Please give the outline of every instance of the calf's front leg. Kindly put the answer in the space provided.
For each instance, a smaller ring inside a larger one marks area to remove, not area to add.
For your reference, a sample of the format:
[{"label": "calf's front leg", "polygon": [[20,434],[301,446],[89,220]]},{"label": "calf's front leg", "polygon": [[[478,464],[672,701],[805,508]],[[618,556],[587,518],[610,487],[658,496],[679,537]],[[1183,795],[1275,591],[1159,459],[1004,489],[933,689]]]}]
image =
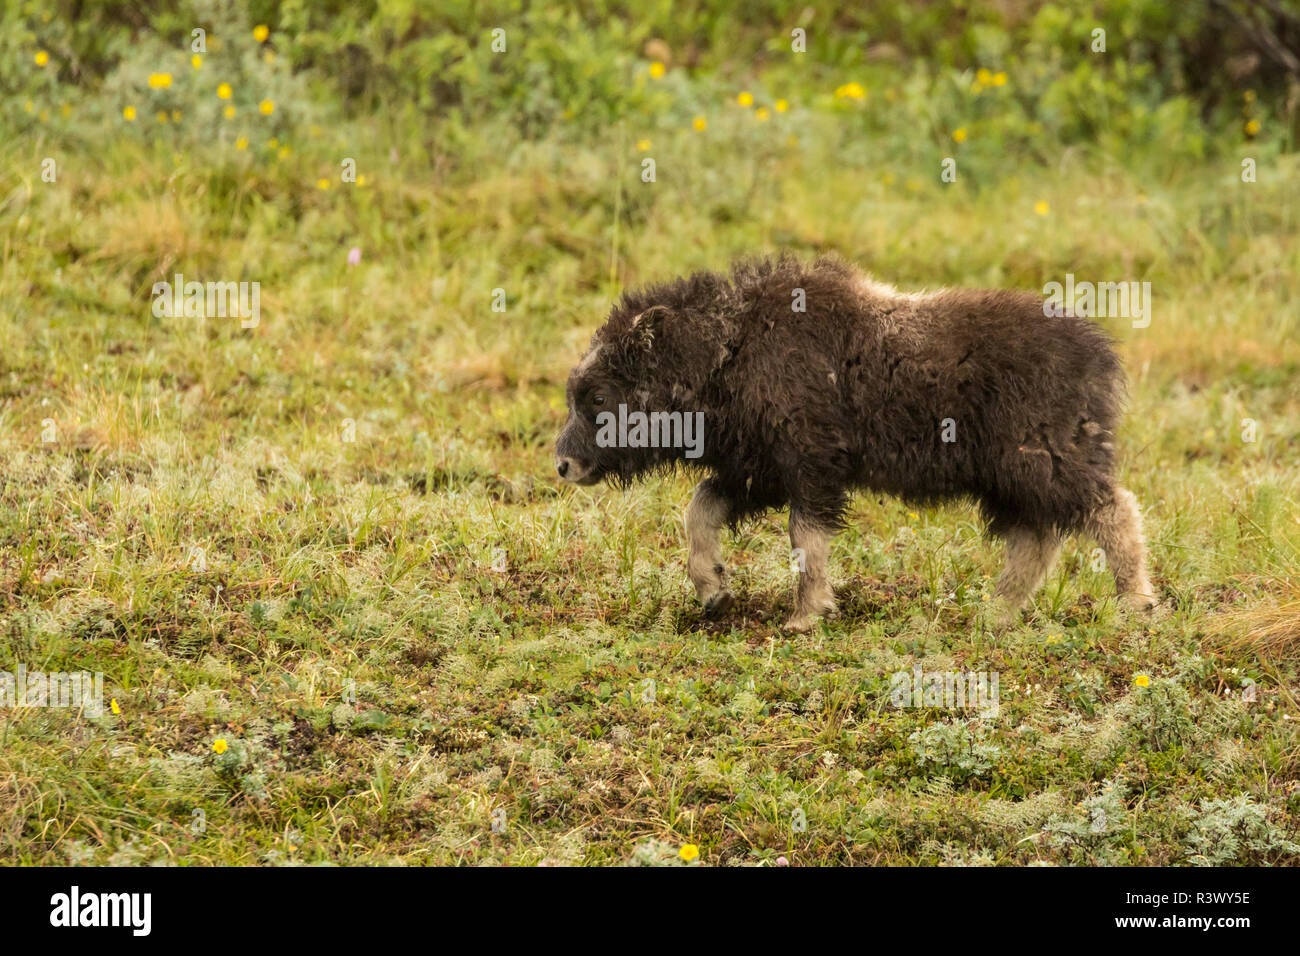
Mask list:
[{"label": "calf's front leg", "polygon": [[689,548],[687,568],[690,579],[707,614],[721,614],[730,608],[735,599],[726,586],[726,569],[722,560],[720,533],[731,513],[731,502],[718,490],[714,481],[706,480],[697,486],[686,515],[686,526]]},{"label": "calf's front leg", "polygon": [[799,571],[794,614],[784,626],[785,630],[796,633],[806,632],[813,627],[818,617],[834,611],[836,607],[833,591],[830,586],[827,566],[830,541],[834,532],[796,510],[792,510],[789,528],[790,539]]}]

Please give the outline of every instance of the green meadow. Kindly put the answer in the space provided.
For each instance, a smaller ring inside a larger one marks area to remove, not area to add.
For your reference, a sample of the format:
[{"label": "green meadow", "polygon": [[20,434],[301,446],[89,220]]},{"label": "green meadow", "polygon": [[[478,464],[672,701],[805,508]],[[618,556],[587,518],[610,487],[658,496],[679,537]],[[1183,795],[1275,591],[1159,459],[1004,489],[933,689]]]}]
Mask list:
[{"label": "green meadow", "polygon": [[[292,5],[193,3],[129,18],[114,5],[80,23],[62,5],[9,4],[0,34],[0,671],[103,673],[105,709],[0,705],[0,862],[41,865],[622,865],[1295,865],[1300,859],[1300,164],[1288,87],[1223,77],[1211,96],[1174,79],[1172,28],[1156,3],[972,4],[969,20],[953,23],[942,2],[854,16],[772,2],[741,16],[711,2],[640,12],[601,2],[585,14],[496,3],[433,14],[412,3],[371,4],[333,18]],[[959,285],[1036,289],[1056,280],[1151,282],[1149,325],[1107,317],[1130,377],[1119,474],[1142,503],[1160,609],[1146,617],[1122,610],[1087,541],[1072,540],[1034,604],[1006,627],[987,612],[1001,556],[968,504],[918,511],[889,498],[862,494],[831,555],[841,613],[802,637],[783,634],[794,578],[782,513],[725,538],[738,604],[721,619],[705,619],[686,578],[682,516],[693,482],[687,473],[622,490],[561,486],[552,464],[567,375],[622,288],[777,251],[838,254],[904,290]],[[890,681],[915,669],[998,674],[999,711],[894,704]],[[154,286],[180,273],[187,281],[258,282],[258,317],[155,312]],[[1111,25],[1104,54],[1089,48],[1096,23]]]}]

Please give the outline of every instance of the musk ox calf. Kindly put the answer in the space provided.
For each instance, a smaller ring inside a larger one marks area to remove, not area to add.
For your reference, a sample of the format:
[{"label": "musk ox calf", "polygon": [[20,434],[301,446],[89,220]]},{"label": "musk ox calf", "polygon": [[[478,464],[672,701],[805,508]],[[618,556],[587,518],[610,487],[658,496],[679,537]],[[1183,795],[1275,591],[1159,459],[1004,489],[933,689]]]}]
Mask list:
[{"label": "musk ox calf", "polygon": [[919,504],[963,497],[977,500],[992,532],[1006,542],[1006,563],[995,592],[1012,609],[1029,599],[1052,565],[1066,533],[1084,532],[1102,547],[1121,596],[1140,609],[1154,606],[1137,501],[1116,482],[1113,437],[1124,394],[1123,370],[1106,334],[1085,318],[1046,316],[1042,297],[1023,292],[947,289],[929,293],[901,293],[830,257],[808,264],[788,256],[736,265],[729,276],[709,272],[625,292],[567,382],[568,420],[556,443],[557,472],[567,481],[588,486],[604,478],[619,484],[682,464],[704,474],[687,511],[688,573],[707,612],[720,613],[732,604],[719,542],[720,529],[766,510],[789,505],[789,539],[802,558],[794,612],[785,628],[803,632],[836,606],[827,571],[828,543],[844,519],[848,495],[855,488],[886,492]]}]

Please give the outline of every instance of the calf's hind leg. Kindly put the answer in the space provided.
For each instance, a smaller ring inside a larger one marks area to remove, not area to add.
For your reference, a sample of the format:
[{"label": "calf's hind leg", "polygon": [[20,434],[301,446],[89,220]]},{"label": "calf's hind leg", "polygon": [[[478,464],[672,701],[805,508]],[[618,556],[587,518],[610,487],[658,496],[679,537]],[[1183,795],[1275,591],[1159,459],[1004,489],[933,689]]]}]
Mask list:
[{"label": "calf's hind leg", "polygon": [[1057,559],[1061,548],[1061,537],[1055,530],[1023,526],[1015,526],[1002,533],[1006,544],[1005,565],[996,585],[995,593],[1011,611],[1024,604],[1035,592]]},{"label": "calf's hind leg", "polygon": [[707,614],[718,614],[725,612],[733,602],[733,596],[726,586],[726,569],[722,560],[720,533],[731,512],[731,502],[719,492],[712,481],[706,480],[698,485],[688,508],[686,522],[689,550],[687,567],[689,577]]},{"label": "calf's hind leg", "polygon": [[1158,603],[1146,572],[1146,553],[1140,513],[1135,496],[1126,489],[1117,487],[1112,499],[1091,514],[1084,530],[1097,541],[1114,576],[1119,596],[1137,610],[1150,610]]}]

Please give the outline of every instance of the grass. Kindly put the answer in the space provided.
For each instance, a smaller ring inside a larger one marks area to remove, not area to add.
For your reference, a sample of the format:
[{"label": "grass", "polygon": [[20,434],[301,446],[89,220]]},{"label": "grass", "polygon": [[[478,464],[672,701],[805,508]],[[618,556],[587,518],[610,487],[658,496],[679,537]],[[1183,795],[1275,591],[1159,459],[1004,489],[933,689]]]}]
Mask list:
[{"label": "grass", "polygon": [[[101,671],[118,711],[96,717],[43,707],[0,711],[0,859],[10,863],[662,864],[693,843],[703,864],[1069,864],[1296,863],[1300,764],[1295,584],[1300,566],[1300,268],[1294,155],[1273,161],[1255,185],[1238,182],[1235,160],[1168,168],[1153,154],[1117,161],[1085,152],[944,184],[875,144],[854,151],[829,118],[791,116],[756,129],[726,113],[700,132],[656,134],[657,182],[644,184],[633,130],[596,145],[485,134],[479,150],[451,156],[378,120],[352,127],[367,185],[316,187],[337,161],[324,145],[278,160],[260,144],[179,150],[130,136],[68,147],[55,185],[32,174],[51,142],[4,138],[0,160],[11,186],[0,200],[0,670]],[[1121,613],[1086,544],[1071,543],[1033,608],[1009,630],[988,627],[983,610],[1000,558],[964,504],[922,512],[866,495],[832,553],[843,613],[804,638],[780,633],[792,582],[781,514],[756,523],[727,544],[740,604],[722,621],[704,621],[685,577],[681,515],[691,487],[685,475],[628,491],[560,488],[551,461],[567,372],[620,287],[771,249],[835,250],[901,287],[959,284],[1036,288],[1069,272],[1098,281],[1149,278],[1156,302],[1149,329],[1111,321],[1131,376],[1131,408],[1122,431],[1122,479],[1142,501],[1163,613],[1147,621]],[[262,322],[152,316],[149,288],[179,271],[191,278],[260,281]],[[1000,674],[999,716],[891,705],[890,676],[919,664],[927,671],[978,670]]]}]

